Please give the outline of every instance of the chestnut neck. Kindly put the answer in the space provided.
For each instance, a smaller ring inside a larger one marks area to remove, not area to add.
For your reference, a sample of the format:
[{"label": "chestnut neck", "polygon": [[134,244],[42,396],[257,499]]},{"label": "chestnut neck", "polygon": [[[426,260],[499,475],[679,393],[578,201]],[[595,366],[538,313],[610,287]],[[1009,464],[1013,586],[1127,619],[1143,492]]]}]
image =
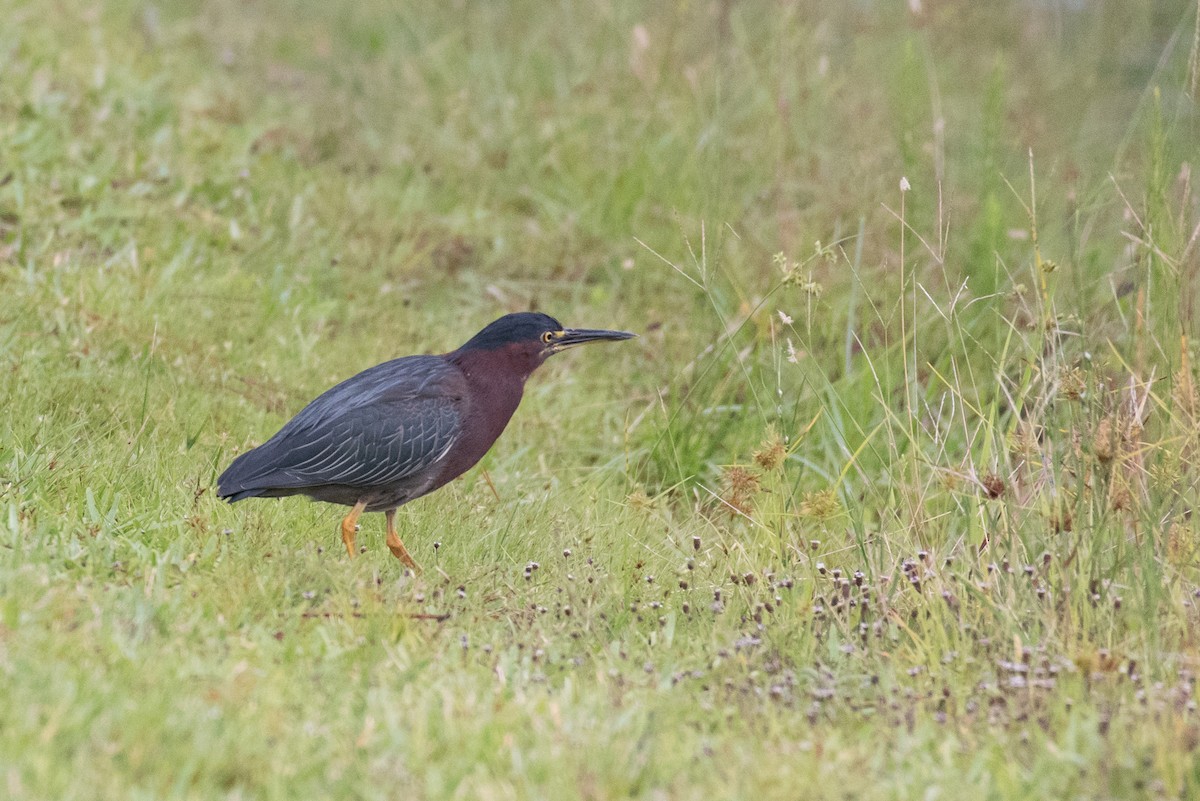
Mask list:
[{"label": "chestnut neck", "polygon": [[460,368],[472,386],[481,388],[522,387],[529,376],[543,361],[538,343],[515,342],[493,348],[463,347],[449,354],[445,357]]},{"label": "chestnut neck", "polygon": [[519,342],[495,348],[465,348],[446,354],[444,358],[460,370],[466,382],[467,405],[463,425],[463,445],[451,453],[439,478],[439,485],[456,477],[479,461],[504,430],[521,400],[526,380],[542,359]]}]

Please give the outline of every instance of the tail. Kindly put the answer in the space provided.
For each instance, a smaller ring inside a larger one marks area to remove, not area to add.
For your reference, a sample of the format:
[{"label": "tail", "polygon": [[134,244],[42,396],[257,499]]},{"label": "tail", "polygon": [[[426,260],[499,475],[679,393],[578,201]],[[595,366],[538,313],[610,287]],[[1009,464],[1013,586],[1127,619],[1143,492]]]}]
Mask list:
[{"label": "tail", "polygon": [[231,504],[248,498],[261,496],[265,490],[259,489],[250,489],[235,491],[228,491],[221,488],[219,483],[218,488],[217,497],[226,501]]},{"label": "tail", "polygon": [[258,449],[254,448],[238,456],[217,479],[217,496],[232,504],[244,499],[263,495],[271,488],[258,485],[258,481],[261,477]]}]

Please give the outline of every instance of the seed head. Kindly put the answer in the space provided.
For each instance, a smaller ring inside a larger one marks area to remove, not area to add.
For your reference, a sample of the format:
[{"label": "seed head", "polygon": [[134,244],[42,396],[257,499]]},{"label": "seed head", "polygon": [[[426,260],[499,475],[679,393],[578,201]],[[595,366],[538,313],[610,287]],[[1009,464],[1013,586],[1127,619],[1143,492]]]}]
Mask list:
[{"label": "seed head", "polygon": [[982,487],[985,494],[989,499],[996,499],[1001,497],[1004,493],[1006,489],[1006,482],[1002,477],[994,473],[989,473],[981,479]]},{"label": "seed head", "polygon": [[781,437],[775,431],[770,431],[766,439],[754,453],[753,458],[756,464],[765,471],[769,472],[777,469],[783,464],[787,454],[787,449]]},{"label": "seed head", "polygon": [[803,497],[798,511],[802,516],[815,518],[821,520],[832,518],[842,513],[842,508],[835,489],[827,489],[814,492],[806,493]]},{"label": "seed head", "polygon": [[1093,452],[1098,460],[1103,463],[1107,463],[1113,459],[1116,453],[1118,444],[1118,437],[1117,428],[1111,416],[1102,419],[1096,426],[1093,439]]},{"label": "seed head", "polygon": [[1086,395],[1086,382],[1083,372],[1076,366],[1062,369],[1059,376],[1059,383],[1060,393],[1069,400],[1078,401]]},{"label": "seed head", "polygon": [[723,482],[725,489],[722,499],[732,511],[747,514],[752,510],[753,499],[760,489],[760,478],[757,474],[743,467],[734,465],[729,467],[724,471]]}]

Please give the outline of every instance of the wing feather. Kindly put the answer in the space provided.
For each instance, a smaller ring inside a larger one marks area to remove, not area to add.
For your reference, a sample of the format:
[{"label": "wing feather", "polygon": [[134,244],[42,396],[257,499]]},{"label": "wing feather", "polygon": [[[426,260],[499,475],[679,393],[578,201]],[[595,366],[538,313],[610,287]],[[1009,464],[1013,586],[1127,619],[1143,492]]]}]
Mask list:
[{"label": "wing feather", "polygon": [[444,458],[460,436],[466,386],[460,371],[439,357],[423,356],[394,360],[358,374],[318,397],[263,445],[238,457],[217,482],[222,498],[256,490],[291,489],[324,485],[342,485],[365,488],[386,486],[415,476]]}]

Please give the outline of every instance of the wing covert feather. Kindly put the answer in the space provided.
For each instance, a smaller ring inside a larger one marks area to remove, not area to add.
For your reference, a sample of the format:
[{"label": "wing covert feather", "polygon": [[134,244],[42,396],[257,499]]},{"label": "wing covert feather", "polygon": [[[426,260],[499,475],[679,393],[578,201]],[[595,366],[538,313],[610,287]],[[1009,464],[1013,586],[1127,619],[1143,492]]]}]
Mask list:
[{"label": "wing covert feather", "polygon": [[403,481],[434,465],[447,454],[460,435],[466,395],[465,380],[458,369],[436,356],[417,356],[387,362],[356,375],[319,396],[263,445],[240,456],[221,479],[222,495],[254,488],[294,488],[331,484],[367,487],[383,486]]}]

